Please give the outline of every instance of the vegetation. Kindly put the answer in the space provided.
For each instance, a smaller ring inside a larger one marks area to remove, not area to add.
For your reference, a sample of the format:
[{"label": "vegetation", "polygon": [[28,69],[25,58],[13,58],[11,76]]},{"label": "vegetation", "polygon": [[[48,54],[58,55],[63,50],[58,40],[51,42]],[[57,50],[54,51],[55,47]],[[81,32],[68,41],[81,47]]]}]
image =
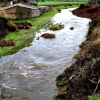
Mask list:
[{"label": "vegetation", "polygon": [[48,12],[43,15],[39,17],[25,20],[19,20],[16,22],[26,22],[26,21],[30,22],[33,26],[32,28],[27,30],[22,30],[24,29],[17,31],[19,32],[11,32],[7,35],[6,35],[4,39],[8,41],[10,40],[14,42],[15,44],[15,46],[11,47],[6,47],[8,46],[2,47],[0,47],[0,56],[2,56],[12,54],[18,51],[22,48],[30,45],[31,41],[32,42],[36,31],[38,31],[42,28],[45,27],[46,24],[47,26],[51,23],[48,22],[50,22],[50,18],[57,12],[55,9],[52,11]]},{"label": "vegetation", "polygon": [[93,96],[89,96],[88,99],[89,100],[100,100],[100,94],[97,94]]},{"label": "vegetation", "polygon": [[72,65],[66,69],[65,70],[62,74],[57,77],[57,83],[58,91],[57,100],[59,100],[59,98],[63,100],[95,100],[100,100],[100,21],[98,21],[98,18],[94,18],[91,22],[90,24],[89,33],[87,36],[87,40],[85,42],[84,41],[80,47],[81,48],[79,52],[75,57],[76,57],[76,62]]},{"label": "vegetation", "polygon": [[[29,19],[21,20],[12,20],[15,22],[27,22],[32,24],[32,25],[31,29],[26,29],[28,30],[22,29],[21,29],[17,31],[17,26],[16,28],[15,24],[13,24],[11,20],[9,23],[7,24],[9,24],[11,29],[14,28],[15,28],[17,32],[11,32],[5,36],[6,37],[0,39],[1,40],[7,41],[11,41],[14,42],[14,46],[8,46],[0,47],[0,57],[2,56],[9,55],[15,53],[24,47],[25,47],[29,46],[32,41],[33,41],[35,34],[35,32],[39,31],[40,29],[44,28],[46,29],[52,25],[52,21],[51,20],[52,16],[53,16],[59,11],[56,9],[64,9],[66,8],[65,5],[59,5],[61,6],[53,7],[52,11],[47,12],[42,15],[38,17]],[[75,5],[74,5],[70,7],[75,7]],[[43,2],[45,4],[48,2]],[[40,4],[41,2],[40,3],[39,1],[39,5],[42,5]],[[61,3],[60,1],[59,4]],[[52,3],[54,3],[53,1]]]},{"label": "vegetation", "polygon": [[59,6],[63,5],[67,5],[70,4],[74,5],[78,5],[88,3],[86,2],[66,2],[56,1],[58,2],[52,1],[48,1],[50,2],[38,2],[38,5],[43,5],[56,6],[61,5]]},{"label": "vegetation", "polygon": [[10,21],[8,21],[7,24],[9,30],[12,31],[18,31],[18,27],[17,26],[14,22]]},{"label": "vegetation", "polygon": [[54,25],[49,27],[49,30],[56,31],[56,30],[60,30],[64,28],[64,25],[60,23],[58,23]]}]

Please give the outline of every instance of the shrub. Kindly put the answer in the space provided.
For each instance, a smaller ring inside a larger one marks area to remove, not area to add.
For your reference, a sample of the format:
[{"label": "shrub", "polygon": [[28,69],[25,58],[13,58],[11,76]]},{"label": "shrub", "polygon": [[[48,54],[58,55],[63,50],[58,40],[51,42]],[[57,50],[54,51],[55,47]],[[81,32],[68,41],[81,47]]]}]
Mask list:
[{"label": "shrub", "polygon": [[49,28],[49,30],[54,30],[52,31],[59,30],[60,30],[64,28],[64,25],[60,23],[59,25],[58,23],[54,25]]},{"label": "shrub", "polygon": [[80,4],[79,8],[84,8],[85,5],[84,4]]},{"label": "shrub", "polygon": [[100,22],[100,17],[96,17],[94,18],[93,18],[91,22],[90,21],[90,25],[93,27],[96,27]]},{"label": "shrub", "polygon": [[14,22],[10,21],[9,20],[7,24],[9,31],[18,31],[18,27],[17,26]]},{"label": "shrub", "polygon": [[4,17],[0,16],[0,23],[5,24],[9,21]]}]

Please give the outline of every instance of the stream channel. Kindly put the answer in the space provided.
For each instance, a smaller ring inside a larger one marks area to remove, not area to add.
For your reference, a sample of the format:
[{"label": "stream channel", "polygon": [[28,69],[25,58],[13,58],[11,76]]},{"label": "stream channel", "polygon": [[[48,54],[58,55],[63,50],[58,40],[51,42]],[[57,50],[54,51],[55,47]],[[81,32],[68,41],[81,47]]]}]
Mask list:
[{"label": "stream channel", "polygon": [[[39,33],[36,33],[36,36],[30,47],[26,47],[22,49],[18,52],[12,55],[7,56],[0,58],[0,86],[1,98],[0,100],[54,100],[54,96],[57,94],[56,85],[56,77],[61,74],[64,70],[66,68],[76,61],[73,57],[79,50],[79,46],[84,40],[85,42],[85,37],[88,30],[88,24],[90,20],[85,18],[81,18],[76,16],[72,14],[71,10],[73,10],[73,8],[69,8],[71,9],[65,9],[60,12],[62,13],[58,13],[51,19],[56,23],[60,23],[64,24],[64,28],[62,30],[54,31],[47,30],[41,29]],[[53,39],[45,39],[42,37],[38,40],[35,39],[44,33],[54,33],[56,37]],[[70,27],[74,27],[74,30],[70,30]]]}]

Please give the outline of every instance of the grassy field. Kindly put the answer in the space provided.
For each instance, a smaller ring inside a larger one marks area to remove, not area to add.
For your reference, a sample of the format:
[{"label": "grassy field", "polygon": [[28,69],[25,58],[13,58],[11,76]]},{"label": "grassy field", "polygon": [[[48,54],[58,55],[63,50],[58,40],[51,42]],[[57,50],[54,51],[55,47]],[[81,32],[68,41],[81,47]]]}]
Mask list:
[{"label": "grassy field", "polygon": [[[25,47],[29,46],[30,44],[33,40],[36,32],[45,27],[45,28],[49,27],[52,23],[51,20],[52,16],[53,16],[58,12],[57,9],[62,9],[66,8],[64,5],[59,5],[61,6],[53,7],[52,11],[47,12],[42,15],[38,17],[24,20],[15,20],[16,23],[16,21],[19,22],[28,22],[32,24],[33,25],[31,29],[23,30],[24,29],[17,31],[19,32],[11,32],[6,36],[2,39],[7,40],[9,40],[14,42],[15,44],[15,46],[10,46],[0,47],[0,57],[3,56],[4,56],[16,53],[16,52]],[[44,5],[48,3],[48,4],[51,2],[39,2],[39,5],[43,5],[42,4]],[[75,5],[71,6],[67,7],[67,8],[72,7],[75,7],[79,5]],[[51,3],[54,4],[54,2]],[[59,4],[61,3],[60,1]]]},{"label": "grassy field", "polygon": [[54,6],[55,4],[55,6],[60,5],[65,5],[70,4],[74,5],[88,3],[86,2],[53,2],[49,1],[51,2],[38,2],[38,5],[50,5]]}]

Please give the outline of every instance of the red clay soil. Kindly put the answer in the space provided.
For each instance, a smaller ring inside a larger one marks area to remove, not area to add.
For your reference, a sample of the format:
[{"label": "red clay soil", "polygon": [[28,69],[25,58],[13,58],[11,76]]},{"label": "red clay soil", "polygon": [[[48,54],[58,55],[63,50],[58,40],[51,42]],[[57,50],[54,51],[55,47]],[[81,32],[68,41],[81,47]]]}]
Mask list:
[{"label": "red clay soil", "polygon": [[84,5],[86,6],[79,7],[79,8],[72,11],[72,13],[80,17],[85,17],[86,18],[93,19],[95,17],[100,16],[100,6],[90,5]]}]

